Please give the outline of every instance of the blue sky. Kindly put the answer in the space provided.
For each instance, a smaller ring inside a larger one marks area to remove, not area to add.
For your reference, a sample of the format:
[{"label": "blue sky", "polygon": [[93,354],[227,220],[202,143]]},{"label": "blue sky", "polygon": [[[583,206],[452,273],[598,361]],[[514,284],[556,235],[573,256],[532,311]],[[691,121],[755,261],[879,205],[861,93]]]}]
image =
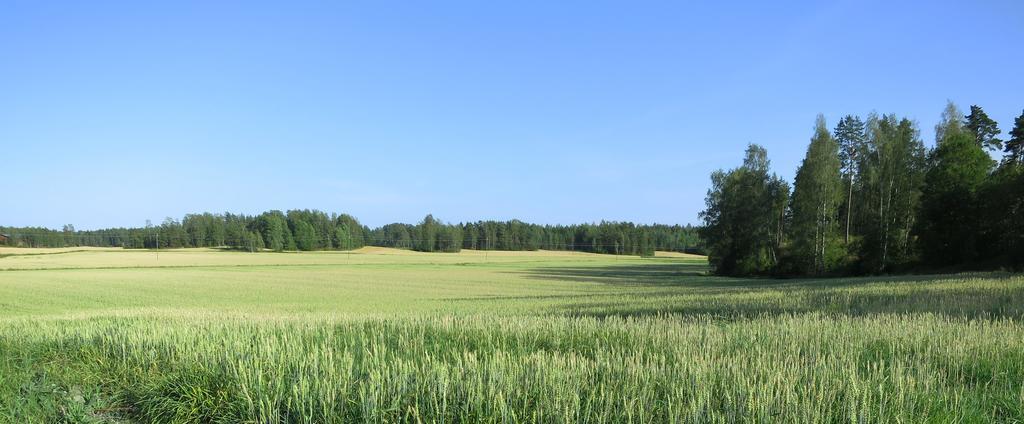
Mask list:
[{"label": "blue sky", "polygon": [[67,2],[0,1],[0,224],[58,227],[70,222],[80,229],[143,224],[196,211],[256,213],[268,209],[312,208],[353,214],[369,225],[416,221],[429,212],[446,221],[516,218],[537,223],[578,223],[604,219],[667,223],[697,223],[712,169],[736,166],[748,141],[766,146],[776,172],[790,179],[806,148],[817,113],[824,113],[831,126],[843,114],[896,113],[919,121],[925,143],[932,144],[933,126],[948,98],[962,106],[981,104],[1005,133],[1024,107],[1024,2],[983,0],[975,2],[914,1],[762,2],[606,2],[602,1],[432,2]]}]

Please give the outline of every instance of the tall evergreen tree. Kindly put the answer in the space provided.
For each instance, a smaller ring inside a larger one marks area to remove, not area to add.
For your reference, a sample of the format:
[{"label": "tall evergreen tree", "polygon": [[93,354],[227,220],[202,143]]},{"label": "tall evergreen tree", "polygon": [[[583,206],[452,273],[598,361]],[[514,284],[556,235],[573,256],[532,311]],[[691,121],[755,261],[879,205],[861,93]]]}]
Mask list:
[{"label": "tall evergreen tree", "polygon": [[1020,116],[1015,119],[1014,126],[1010,133],[1011,138],[1007,141],[1004,149],[1005,153],[1004,161],[1016,164],[1024,164],[1024,111]]},{"label": "tall evergreen tree", "polygon": [[840,244],[838,218],[838,212],[844,196],[838,145],[829,133],[824,117],[819,114],[815,126],[815,133],[811,140],[806,156],[796,173],[792,202],[792,224],[790,228],[793,242],[791,254],[796,258],[801,270],[806,273],[822,273],[834,270],[841,261],[844,255]]},{"label": "tall evergreen tree", "polygon": [[842,220],[844,227],[844,242],[848,244],[850,240],[850,233],[854,207],[853,203],[854,197],[854,183],[859,170],[858,166],[861,161],[861,155],[865,148],[865,126],[863,121],[857,116],[848,115],[841,119],[834,131],[834,137],[839,146],[839,155],[841,163],[843,177],[846,183],[846,203],[842,213]]},{"label": "tall evergreen tree", "polygon": [[999,130],[996,122],[989,117],[980,106],[972,105],[970,108],[970,114],[965,118],[964,127],[970,134],[974,136],[975,142],[981,147],[988,150],[1002,150],[1002,140],[995,137],[1002,131]]}]

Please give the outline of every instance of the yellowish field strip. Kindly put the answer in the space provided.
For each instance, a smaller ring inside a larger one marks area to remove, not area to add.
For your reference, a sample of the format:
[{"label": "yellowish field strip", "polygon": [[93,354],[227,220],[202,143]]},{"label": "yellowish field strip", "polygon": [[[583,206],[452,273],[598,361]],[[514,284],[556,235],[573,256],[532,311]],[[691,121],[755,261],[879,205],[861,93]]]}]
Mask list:
[{"label": "yellowish field strip", "polygon": [[[258,266],[381,264],[439,264],[524,262],[560,259],[575,261],[597,261],[638,259],[636,257],[603,255],[578,252],[548,251],[519,252],[463,250],[459,253],[427,253],[405,250],[374,247],[365,247],[354,251],[293,252],[263,252],[255,253],[203,248],[198,249],[144,250],[86,248],[41,249],[7,248],[0,252],[0,270],[84,268],[180,267],[213,266]],[[703,258],[691,255],[684,258],[699,260]]]}]

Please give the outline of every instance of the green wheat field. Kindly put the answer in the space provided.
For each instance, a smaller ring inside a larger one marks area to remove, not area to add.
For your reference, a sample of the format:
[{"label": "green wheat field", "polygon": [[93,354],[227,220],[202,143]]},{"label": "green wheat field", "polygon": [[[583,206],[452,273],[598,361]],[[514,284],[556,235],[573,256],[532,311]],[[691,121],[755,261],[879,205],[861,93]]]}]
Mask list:
[{"label": "green wheat field", "polygon": [[810,280],[733,279],[707,276],[704,257],[662,253],[650,259],[563,252],[475,252],[432,254],[369,247],[354,252],[250,253],[198,249],[163,251],[78,248],[70,249],[0,249],[0,421],[16,423],[84,422],[303,423],[340,422],[851,422],[1022,422],[1024,411],[1024,276],[998,273]]}]

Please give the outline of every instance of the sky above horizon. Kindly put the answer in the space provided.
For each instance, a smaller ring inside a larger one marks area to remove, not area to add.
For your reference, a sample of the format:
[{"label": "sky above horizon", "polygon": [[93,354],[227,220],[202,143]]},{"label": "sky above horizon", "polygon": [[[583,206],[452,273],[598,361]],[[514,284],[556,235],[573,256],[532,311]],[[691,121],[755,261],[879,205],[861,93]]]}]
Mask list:
[{"label": "sky above horizon", "polygon": [[845,114],[892,113],[918,121],[926,145],[933,145],[933,128],[948,98],[965,110],[972,104],[982,105],[1006,135],[1024,108],[1024,61],[1019,51],[1024,35],[1024,1],[865,1],[823,2],[506,2],[54,2],[0,1],[0,225],[58,227],[70,223],[81,229],[134,226],[201,211],[255,214],[266,210],[311,208],[354,215],[367,225],[419,221],[427,212],[447,222],[517,219],[549,225],[615,220],[643,223],[698,223],[712,170],[738,166],[748,142],[766,146],[775,172],[791,180],[805,152],[818,112],[832,125]]}]

